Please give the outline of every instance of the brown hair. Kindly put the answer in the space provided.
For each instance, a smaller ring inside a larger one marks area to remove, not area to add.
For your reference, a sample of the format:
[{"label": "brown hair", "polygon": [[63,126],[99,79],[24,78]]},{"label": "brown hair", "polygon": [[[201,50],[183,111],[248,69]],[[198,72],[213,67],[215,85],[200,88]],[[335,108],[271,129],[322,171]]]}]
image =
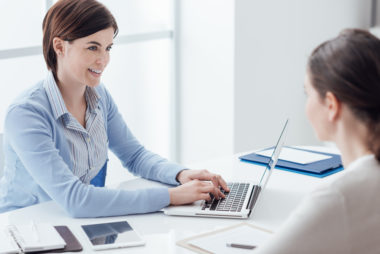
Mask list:
[{"label": "brown hair", "polygon": [[113,16],[105,6],[95,0],[59,0],[49,9],[44,18],[43,23],[43,53],[47,66],[52,72],[57,81],[57,61],[56,54],[53,47],[53,38],[58,37],[69,42],[89,35],[110,27],[114,27],[114,36],[116,36],[118,32],[118,26]]},{"label": "brown hair", "polygon": [[367,143],[368,147],[375,155],[377,160],[380,161],[380,40],[376,37],[367,31],[358,29],[345,29],[335,38],[325,42],[318,46],[312,53],[308,62],[308,71],[311,83],[318,92],[321,98],[325,97],[327,91],[333,92],[337,99],[348,106],[356,117],[365,123],[369,132]]}]

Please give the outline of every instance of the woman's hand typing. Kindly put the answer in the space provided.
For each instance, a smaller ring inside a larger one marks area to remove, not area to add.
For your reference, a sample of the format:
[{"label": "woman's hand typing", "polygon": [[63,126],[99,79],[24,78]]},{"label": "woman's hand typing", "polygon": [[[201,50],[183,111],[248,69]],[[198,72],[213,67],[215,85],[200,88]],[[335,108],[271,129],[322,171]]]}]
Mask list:
[{"label": "woman's hand typing", "polygon": [[170,203],[174,205],[186,204],[191,203],[198,200],[210,200],[210,194],[211,192],[216,199],[224,198],[226,196],[220,191],[220,187],[226,191],[230,191],[226,183],[223,178],[219,175],[211,173],[207,170],[182,170],[177,176],[177,180],[183,185],[173,188],[169,188]]}]

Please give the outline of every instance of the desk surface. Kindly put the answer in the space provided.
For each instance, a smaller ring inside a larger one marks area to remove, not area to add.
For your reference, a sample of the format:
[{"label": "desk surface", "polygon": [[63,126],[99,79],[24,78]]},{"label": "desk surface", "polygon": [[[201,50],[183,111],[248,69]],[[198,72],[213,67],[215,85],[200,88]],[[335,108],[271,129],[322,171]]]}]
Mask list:
[{"label": "desk surface", "polygon": [[[128,248],[128,253],[194,253],[176,245],[177,241],[189,236],[242,222],[242,220],[230,219],[187,217],[167,216],[160,212],[147,214],[89,219],[76,219],[71,217],[52,200],[41,204],[0,214],[0,225],[31,223],[32,218],[36,223],[46,222],[55,225],[68,225],[82,244],[85,253],[91,252],[91,248],[85,240],[85,236],[80,227],[81,224],[111,221],[126,220],[143,236],[147,244],[143,247]],[[249,219],[244,221],[258,225],[266,228],[275,231],[299,203],[305,194],[314,188],[320,183],[326,180],[326,178],[317,178],[275,169],[260,200],[256,209]],[[211,171],[221,174],[227,181],[258,181],[264,167],[248,163],[240,162],[238,155],[217,159],[191,165],[191,168],[206,168]],[[161,185],[160,183],[154,182],[139,178],[136,178],[119,184],[118,188],[129,189],[145,188]],[[105,250],[104,253],[125,253],[126,249]],[[321,148],[325,151],[334,152],[334,149]],[[102,253],[100,250],[95,253]]]}]

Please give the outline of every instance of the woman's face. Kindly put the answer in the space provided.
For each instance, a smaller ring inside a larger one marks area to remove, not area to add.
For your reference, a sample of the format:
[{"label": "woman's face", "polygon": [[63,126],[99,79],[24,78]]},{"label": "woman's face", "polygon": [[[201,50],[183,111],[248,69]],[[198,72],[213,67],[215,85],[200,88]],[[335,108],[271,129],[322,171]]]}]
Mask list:
[{"label": "woman's face", "polygon": [[305,92],[307,96],[307,100],[305,108],[306,114],[319,140],[330,140],[330,131],[328,119],[328,108],[324,100],[320,96],[317,91],[312,85],[308,74],[306,74],[304,86],[305,88]]},{"label": "woman's face", "polygon": [[109,61],[110,57],[110,50],[113,43],[114,29],[111,27],[97,32],[88,36],[77,39],[71,42],[64,41],[64,47],[62,56],[58,66],[58,73],[62,75],[62,80],[68,81],[72,84],[79,84],[94,87],[99,84],[101,76]]}]

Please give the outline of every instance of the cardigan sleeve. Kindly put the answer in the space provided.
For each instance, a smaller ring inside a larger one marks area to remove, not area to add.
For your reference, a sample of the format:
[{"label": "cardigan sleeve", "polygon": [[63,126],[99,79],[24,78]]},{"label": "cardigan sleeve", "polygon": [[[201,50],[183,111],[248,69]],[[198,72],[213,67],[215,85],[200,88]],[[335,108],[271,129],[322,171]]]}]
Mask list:
[{"label": "cardigan sleeve", "polygon": [[[68,166],[60,155],[55,143],[54,138],[55,119],[51,119],[46,113],[43,108],[35,107],[31,104],[23,104],[11,107],[5,120],[5,131],[11,147],[17,155],[20,161],[34,180],[47,194],[67,211],[71,215],[75,217],[90,217],[113,216],[157,211],[169,204],[169,196],[168,189],[164,187],[151,189],[142,189],[131,191],[95,187],[91,185],[84,184],[73,174]],[[134,156],[138,158],[141,156],[136,149]],[[115,135],[111,135],[114,143]]]},{"label": "cardigan sleeve", "polygon": [[158,155],[151,152],[144,148],[134,136],[126,124],[119,112],[117,107],[108,91],[104,87],[103,91],[107,100],[107,132],[109,140],[109,146],[111,150],[121,161],[124,167],[134,174],[152,180],[174,185],[178,185],[176,178],[177,174],[182,170],[186,168],[175,163],[172,163]]}]

